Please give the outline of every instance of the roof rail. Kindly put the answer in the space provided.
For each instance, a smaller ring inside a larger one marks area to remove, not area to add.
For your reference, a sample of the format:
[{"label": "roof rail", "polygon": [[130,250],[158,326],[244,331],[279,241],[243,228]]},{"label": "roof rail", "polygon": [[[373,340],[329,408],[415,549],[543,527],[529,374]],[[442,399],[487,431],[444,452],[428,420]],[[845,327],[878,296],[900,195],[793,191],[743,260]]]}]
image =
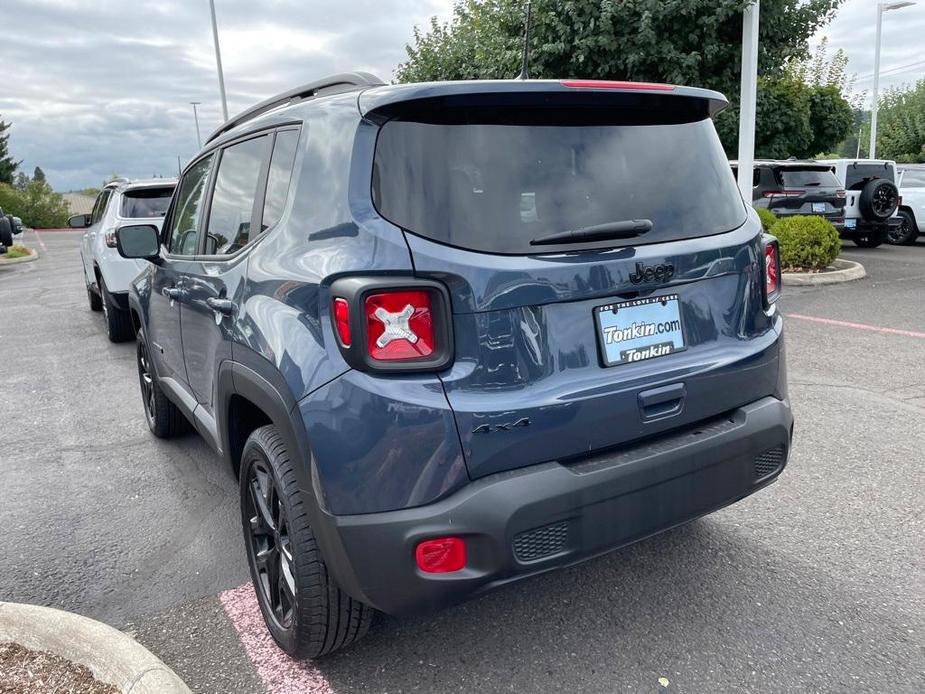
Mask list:
[{"label": "roof rail", "polygon": [[209,136],[205,143],[211,142],[219,136],[237,126],[282,105],[295,101],[317,96],[320,92],[338,88],[343,91],[353,88],[380,86],[384,84],[378,77],[366,72],[352,72],[337,74],[300,86],[264,100],[228,120]]}]

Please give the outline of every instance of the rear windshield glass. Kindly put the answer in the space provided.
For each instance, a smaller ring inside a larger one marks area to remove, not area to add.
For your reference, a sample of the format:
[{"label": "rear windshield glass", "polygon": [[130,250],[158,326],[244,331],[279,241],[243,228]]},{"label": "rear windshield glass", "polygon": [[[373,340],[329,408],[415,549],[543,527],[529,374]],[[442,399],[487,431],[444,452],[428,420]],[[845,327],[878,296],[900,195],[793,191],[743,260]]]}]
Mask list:
[{"label": "rear windshield glass", "polygon": [[886,179],[892,182],[894,178],[893,170],[890,166],[881,164],[849,164],[846,169],[846,179],[845,188],[853,190],[861,190],[871,179],[878,178]]},{"label": "rear windshield glass", "polygon": [[792,188],[814,187],[833,188],[840,188],[841,186],[836,176],[831,170],[825,169],[800,169],[787,167],[780,170],[778,174],[780,181],[785,187]]},{"label": "rear windshield glass", "polygon": [[121,216],[125,218],[155,218],[164,216],[169,205],[173,191],[173,187],[158,187],[124,191]]},{"label": "rear windshield glass", "polygon": [[[373,200],[381,215],[410,232],[458,247],[493,253],[522,254],[655,243],[721,233],[741,226],[747,213],[711,120],[651,125],[603,124],[570,111],[553,123],[543,118],[513,120],[509,115],[477,122],[420,122],[396,119],[383,125],[378,136],[373,176]],[[555,233],[626,220],[651,220],[652,230],[634,238],[555,246],[531,246],[530,240]]]}]

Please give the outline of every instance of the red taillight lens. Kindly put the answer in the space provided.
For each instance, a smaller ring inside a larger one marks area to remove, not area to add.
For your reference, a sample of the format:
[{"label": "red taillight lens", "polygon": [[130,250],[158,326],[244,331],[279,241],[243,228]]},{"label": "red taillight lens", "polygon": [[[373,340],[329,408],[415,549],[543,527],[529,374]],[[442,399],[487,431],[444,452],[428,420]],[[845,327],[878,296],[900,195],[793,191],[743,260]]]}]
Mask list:
[{"label": "red taillight lens", "polygon": [[675,87],[669,84],[641,82],[621,81],[572,79],[570,80],[560,80],[560,85],[571,88],[606,89],[633,90],[652,91],[673,91]]},{"label": "red taillight lens", "polygon": [[433,354],[437,347],[433,322],[432,299],[430,292],[418,290],[403,290],[369,294],[365,300],[365,313],[368,353],[371,358],[380,361],[396,361],[425,358]]},{"label": "red taillight lens", "polygon": [[780,292],[781,282],[781,271],[779,251],[777,241],[767,242],[764,248],[765,276],[765,296],[768,303],[769,304],[776,300]]},{"label": "red taillight lens", "polygon": [[463,569],[466,563],[466,549],[464,539],[457,537],[445,537],[422,541],[417,545],[415,556],[417,565],[420,570],[429,573],[445,573],[457,571]]},{"label": "red taillight lens", "polygon": [[347,300],[342,298],[335,298],[333,306],[334,312],[334,320],[337,332],[341,342],[344,347],[350,347],[352,338],[349,317],[349,304]]}]

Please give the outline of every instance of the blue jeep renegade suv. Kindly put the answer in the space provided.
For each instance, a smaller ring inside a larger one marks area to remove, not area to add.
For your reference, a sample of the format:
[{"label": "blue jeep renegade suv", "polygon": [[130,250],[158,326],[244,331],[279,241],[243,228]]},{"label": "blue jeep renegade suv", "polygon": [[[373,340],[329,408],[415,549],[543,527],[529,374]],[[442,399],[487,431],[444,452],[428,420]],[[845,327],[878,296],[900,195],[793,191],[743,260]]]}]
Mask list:
[{"label": "blue jeep renegade suv", "polygon": [[727,104],[716,92],[657,84],[584,81],[478,81],[385,86],[367,73],[338,75],[270,99],[224,124],[185,169],[160,231],[128,225],[117,232],[122,255],[151,261],[135,281],[129,302],[138,336],[138,370],[147,421],[156,436],[174,436],[192,424],[238,474],[244,534],[252,577],[268,628],[281,647],[294,657],[318,657],[363,636],[375,609],[396,615],[450,604],[518,579],[588,559],[731,504],[774,480],[787,460],[793,428],[785,377],[778,250],[738,191],[710,118]]}]

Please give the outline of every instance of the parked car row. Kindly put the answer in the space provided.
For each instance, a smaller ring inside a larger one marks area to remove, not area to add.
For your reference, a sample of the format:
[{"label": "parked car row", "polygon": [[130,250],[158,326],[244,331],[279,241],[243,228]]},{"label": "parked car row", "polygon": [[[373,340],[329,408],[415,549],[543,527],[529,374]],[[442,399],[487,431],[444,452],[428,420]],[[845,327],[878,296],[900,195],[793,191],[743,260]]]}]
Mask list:
[{"label": "parked car row", "polygon": [[[873,248],[885,243],[910,243],[916,239],[903,231],[904,220],[896,163],[888,160],[844,159],[819,161],[790,159],[781,161],[759,160],[754,164],[752,204],[756,207],[764,207],[780,217],[796,215],[822,215],[833,224],[842,238],[849,239],[860,247]],[[737,172],[737,162],[733,161],[730,166]]]},{"label": "parked car row", "polygon": [[[345,646],[365,634],[374,610],[400,615],[453,603],[505,584],[593,557],[733,503],[774,481],[788,461],[793,423],[786,385],[778,244],[741,198],[711,118],[728,104],[720,94],[702,89],[605,81],[510,80],[386,85],[369,75],[355,72],[306,85],[259,104],[220,127],[183,172],[172,196],[173,181],[115,182],[104,188],[90,218],[71,221],[88,228],[81,251],[90,307],[105,307],[111,340],[136,335],[138,376],[147,425],[158,438],[178,435],[193,426],[239,476],[242,526],[252,578],[266,625],[279,646],[294,657],[315,657]],[[826,214],[845,207],[845,195],[824,199]],[[787,171],[807,185],[819,180],[811,169]]]}]

